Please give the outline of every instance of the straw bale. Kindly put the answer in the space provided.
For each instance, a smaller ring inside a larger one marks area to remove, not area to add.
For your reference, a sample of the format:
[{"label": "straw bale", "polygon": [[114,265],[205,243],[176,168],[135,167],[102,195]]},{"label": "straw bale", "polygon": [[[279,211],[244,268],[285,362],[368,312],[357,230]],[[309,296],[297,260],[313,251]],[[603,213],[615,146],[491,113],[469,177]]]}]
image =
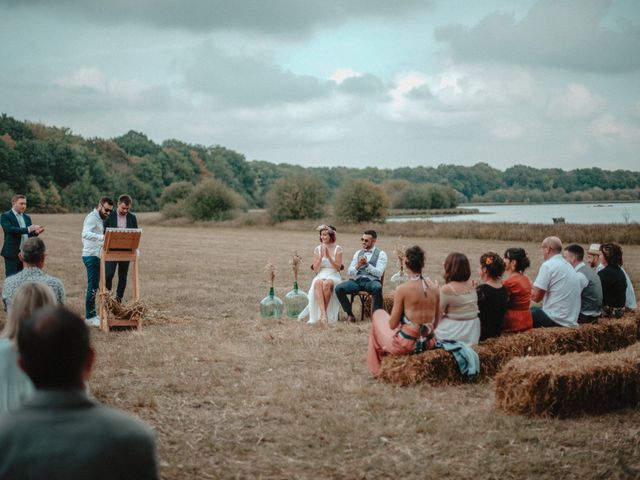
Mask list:
[{"label": "straw bale", "polygon": [[[605,319],[592,324],[585,324],[575,328],[555,328],[533,329],[526,332],[489,339],[474,347],[480,358],[480,372],[476,379],[481,381],[493,378],[503,366],[513,358],[528,356],[539,356],[577,352],[608,352],[618,350],[635,343],[640,336],[640,316],[628,315],[619,320]],[[418,355],[400,356],[388,356],[384,358],[379,378],[390,383],[405,386],[424,382],[432,385],[459,384],[466,381],[466,377],[459,374],[456,364],[451,354],[438,349],[424,352]]]},{"label": "straw bale", "polygon": [[496,406],[508,412],[532,416],[553,417],[571,417],[587,414],[603,413],[627,407],[633,407],[640,404],[640,343],[637,343],[620,351],[598,354],[587,352],[513,359],[504,367],[496,377]]},{"label": "straw bale", "polygon": [[[383,296],[383,308],[390,314],[393,307],[393,294],[389,293],[385,293]],[[372,296],[369,296],[366,300],[363,308],[365,309],[365,317],[370,317]],[[357,302],[359,305],[360,303],[358,300]]]}]

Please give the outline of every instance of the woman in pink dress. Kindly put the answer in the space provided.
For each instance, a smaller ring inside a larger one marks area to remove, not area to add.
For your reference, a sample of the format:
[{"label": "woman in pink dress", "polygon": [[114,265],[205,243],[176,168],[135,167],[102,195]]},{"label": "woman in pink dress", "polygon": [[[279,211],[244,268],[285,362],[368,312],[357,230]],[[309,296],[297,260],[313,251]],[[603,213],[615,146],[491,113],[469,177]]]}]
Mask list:
[{"label": "woman in pink dress", "polygon": [[376,377],[380,372],[382,357],[386,355],[406,355],[412,353],[418,353],[435,346],[435,339],[433,333],[437,324],[439,299],[438,285],[422,275],[422,271],[425,261],[425,252],[417,245],[406,250],[404,258],[404,264],[410,280],[400,285],[395,292],[392,312],[390,316],[384,309],[377,309],[373,314],[369,340],[367,363],[369,371]]}]

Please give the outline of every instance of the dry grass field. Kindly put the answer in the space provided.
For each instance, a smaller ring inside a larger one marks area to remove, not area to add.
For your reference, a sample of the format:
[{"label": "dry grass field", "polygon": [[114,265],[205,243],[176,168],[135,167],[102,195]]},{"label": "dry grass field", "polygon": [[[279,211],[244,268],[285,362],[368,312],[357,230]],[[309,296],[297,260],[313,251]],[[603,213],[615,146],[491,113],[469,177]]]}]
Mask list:
[{"label": "dry grass field", "polygon": [[[304,256],[305,267],[318,240],[315,231],[296,231],[273,228],[225,228],[152,225],[155,214],[142,214],[139,221],[144,231],[140,262],[142,298],[152,306],[149,323],[141,333],[127,331],[108,334],[93,331],[99,359],[90,385],[92,393],[103,403],[130,411],[151,424],[157,433],[162,478],[170,479],[247,478],[459,478],[493,479],[520,478],[640,478],[640,409],[570,420],[548,420],[511,416],[494,409],[494,383],[436,388],[425,386],[398,388],[370,379],[365,363],[369,323],[311,327],[290,319],[261,321],[257,304],[268,290],[263,268],[268,261],[277,265],[276,291],[281,298],[293,285],[288,261],[295,249]],[[70,308],[82,313],[86,278],[80,256],[82,215],[33,215],[34,221],[48,228],[43,237],[48,247],[46,270],[64,280]],[[441,282],[442,263],[448,251],[462,251],[472,259],[475,278],[477,257],[487,250],[503,251],[517,242],[404,238],[401,243],[422,245],[428,253],[427,274]],[[637,286],[640,275],[640,246],[624,246],[625,266]],[[356,232],[338,236],[348,259],[359,244]],[[534,262],[528,274],[533,277],[540,264],[539,242],[518,244],[526,248]],[[397,238],[381,237],[378,245],[390,252]],[[305,290],[311,281],[311,271],[304,267],[300,284]],[[396,273],[392,262],[387,272]]]}]

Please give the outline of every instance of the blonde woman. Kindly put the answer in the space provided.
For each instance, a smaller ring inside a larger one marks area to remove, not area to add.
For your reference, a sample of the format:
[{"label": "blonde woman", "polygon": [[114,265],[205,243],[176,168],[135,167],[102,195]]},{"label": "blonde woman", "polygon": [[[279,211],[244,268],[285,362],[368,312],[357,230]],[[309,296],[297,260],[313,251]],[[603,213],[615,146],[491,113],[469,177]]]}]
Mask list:
[{"label": "blonde woman", "polygon": [[56,296],[49,286],[39,283],[25,283],[15,292],[10,310],[8,314],[7,321],[1,335],[0,342],[0,415],[18,407],[32,394],[33,388],[31,381],[17,365],[17,355],[16,337],[20,327],[20,323],[30,316],[33,312],[45,306],[57,304]]},{"label": "blonde woman", "polygon": [[340,305],[335,293],[335,285],[341,281],[340,271],[342,263],[343,250],[336,242],[336,229],[329,225],[321,225],[317,228],[321,243],[315,248],[312,268],[316,274],[311,284],[308,295],[309,304],[299,316],[299,320],[309,316],[308,324],[314,324],[319,321],[324,323],[329,322],[333,323],[337,322]]}]

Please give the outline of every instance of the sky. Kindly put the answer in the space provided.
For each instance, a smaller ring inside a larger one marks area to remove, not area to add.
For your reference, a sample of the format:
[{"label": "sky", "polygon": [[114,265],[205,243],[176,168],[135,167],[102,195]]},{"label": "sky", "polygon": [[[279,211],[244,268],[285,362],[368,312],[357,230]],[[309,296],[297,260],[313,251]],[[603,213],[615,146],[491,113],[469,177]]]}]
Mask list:
[{"label": "sky", "polygon": [[111,138],[135,129],[159,143],[169,138],[206,146],[222,145],[244,154],[247,159],[310,166],[386,167],[488,164],[501,170],[520,163],[534,167],[640,169],[640,0],[196,0],[0,0],[0,111],[15,118],[64,127],[86,137]]}]

